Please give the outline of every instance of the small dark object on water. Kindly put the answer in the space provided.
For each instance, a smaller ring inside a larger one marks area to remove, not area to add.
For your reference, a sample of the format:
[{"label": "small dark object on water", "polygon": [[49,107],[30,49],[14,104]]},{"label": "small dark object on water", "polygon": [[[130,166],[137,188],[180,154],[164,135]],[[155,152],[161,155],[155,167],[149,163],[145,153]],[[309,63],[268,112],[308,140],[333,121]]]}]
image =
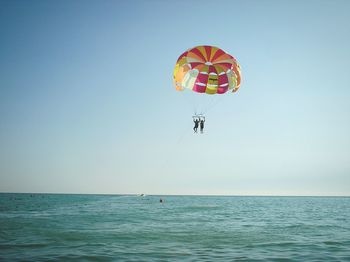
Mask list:
[{"label": "small dark object on water", "polygon": [[160,197],[160,201],[158,202],[163,203],[163,201]]}]

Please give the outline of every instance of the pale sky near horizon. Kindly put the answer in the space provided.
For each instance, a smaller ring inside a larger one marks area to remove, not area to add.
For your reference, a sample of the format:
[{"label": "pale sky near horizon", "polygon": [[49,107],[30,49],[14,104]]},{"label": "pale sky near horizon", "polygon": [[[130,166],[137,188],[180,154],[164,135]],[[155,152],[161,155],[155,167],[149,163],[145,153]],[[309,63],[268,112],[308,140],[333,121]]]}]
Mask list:
[{"label": "pale sky near horizon", "polygon": [[[0,192],[101,193],[268,195],[350,195],[350,1],[334,0],[286,1],[160,1],[6,1],[0,1]],[[243,81],[239,92],[222,97],[206,114],[207,120],[204,134],[192,134],[193,101],[206,104],[208,99],[177,91],[172,87],[172,73],[177,57],[188,48],[203,44],[218,46],[234,56],[241,65]]]}]

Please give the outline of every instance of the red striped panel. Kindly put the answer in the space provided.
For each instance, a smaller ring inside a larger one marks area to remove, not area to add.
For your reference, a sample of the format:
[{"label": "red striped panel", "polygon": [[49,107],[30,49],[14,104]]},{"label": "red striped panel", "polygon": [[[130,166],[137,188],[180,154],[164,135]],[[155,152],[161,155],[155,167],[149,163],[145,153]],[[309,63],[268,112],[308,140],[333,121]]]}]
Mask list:
[{"label": "red striped panel", "polygon": [[197,92],[198,93],[205,93],[206,87],[207,86],[204,86],[194,85],[193,91]]},{"label": "red striped panel", "polygon": [[188,63],[190,64],[192,69],[194,69],[199,66],[204,65],[202,63],[198,62],[191,62],[193,63]]},{"label": "red striped panel", "polygon": [[199,57],[200,57],[205,64],[206,60],[206,59],[202,53],[198,48],[194,48],[189,51],[189,52],[193,53]]},{"label": "red striped panel", "polygon": [[233,57],[230,55],[226,53],[224,53],[218,57],[217,58],[217,59],[212,62],[217,63],[219,63],[224,60],[230,60],[231,62],[231,59],[233,63],[234,62]]},{"label": "red striped panel", "polygon": [[222,55],[226,53],[222,50],[220,49],[218,50],[217,51],[211,60],[212,60],[214,63],[216,59]]},{"label": "red striped panel", "polygon": [[216,73],[217,74],[218,73],[215,67],[211,65],[209,67],[209,73]]},{"label": "red striped panel", "polygon": [[200,93],[204,93],[206,89],[206,86],[202,86],[197,83],[195,83],[193,89],[193,91]]},{"label": "red striped panel", "polygon": [[[198,75],[193,87],[193,91],[201,93],[204,93],[206,88],[206,86],[209,76],[208,74],[198,74]],[[202,85],[200,85],[200,83],[204,84],[204,86]]]},{"label": "red striped panel", "polygon": [[217,90],[217,94],[222,94],[227,92],[228,88],[229,87],[218,87]]},{"label": "red striped panel", "polygon": [[220,66],[225,69],[225,71],[229,69],[231,69],[232,66],[234,66],[230,63],[216,63],[218,64],[214,64]]},{"label": "red striped panel", "polygon": [[208,74],[198,74],[196,81],[196,83],[199,82],[205,84],[207,83],[209,76]]},{"label": "red striped panel", "polygon": [[204,46],[206,53],[207,57],[207,61],[211,60],[210,59],[212,48],[211,46]]},{"label": "red striped panel", "polygon": [[[218,90],[217,93],[221,94],[226,92],[228,89],[228,85],[229,87],[228,82],[228,78],[226,74],[221,74],[223,75],[219,75],[218,80],[218,86],[219,84]],[[223,86],[219,86],[224,84],[227,84],[227,85],[222,87]]]}]

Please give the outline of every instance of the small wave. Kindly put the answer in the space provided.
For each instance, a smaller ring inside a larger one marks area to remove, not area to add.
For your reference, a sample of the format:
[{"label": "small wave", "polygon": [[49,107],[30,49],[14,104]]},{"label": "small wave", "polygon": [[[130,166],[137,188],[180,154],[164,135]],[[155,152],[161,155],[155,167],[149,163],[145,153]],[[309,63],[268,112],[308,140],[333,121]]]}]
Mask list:
[{"label": "small wave", "polygon": [[22,248],[38,248],[47,247],[48,245],[48,243],[31,243],[23,244],[25,243],[21,243],[17,244],[0,244],[0,249],[5,249]]}]

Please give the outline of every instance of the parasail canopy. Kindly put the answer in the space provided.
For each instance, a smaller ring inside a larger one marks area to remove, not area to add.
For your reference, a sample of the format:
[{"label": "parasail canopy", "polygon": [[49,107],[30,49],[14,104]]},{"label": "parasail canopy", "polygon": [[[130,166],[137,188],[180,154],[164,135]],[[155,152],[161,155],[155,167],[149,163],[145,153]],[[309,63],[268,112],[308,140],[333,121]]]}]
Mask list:
[{"label": "parasail canopy", "polygon": [[237,91],[240,85],[241,77],[240,67],[235,58],[222,50],[222,49],[212,46],[197,46],[186,51],[178,59],[174,71],[174,83],[176,90],[181,91],[185,89],[189,89],[197,93],[216,94],[223,94],[230,90],[233,92]]}]

